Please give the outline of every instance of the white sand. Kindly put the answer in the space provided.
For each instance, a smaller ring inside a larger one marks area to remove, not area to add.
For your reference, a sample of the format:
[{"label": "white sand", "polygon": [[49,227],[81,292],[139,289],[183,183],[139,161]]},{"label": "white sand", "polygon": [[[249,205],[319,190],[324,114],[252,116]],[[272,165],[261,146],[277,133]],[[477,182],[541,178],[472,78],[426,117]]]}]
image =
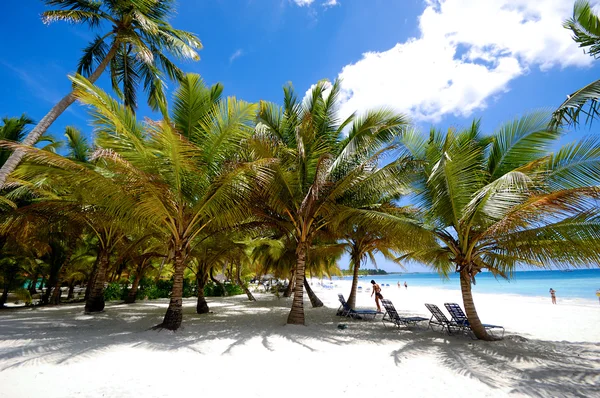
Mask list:
[{"label": "white sand", "polygon": [[[348,296],[349,283],[335,282],[340,286],[334,290],[315,289],[326,307],[314,309],[305,303],[307,326],[284,325],[292,300],[258,293],[258,302],[248,302],[244,296],[209,299],[212,314],[201,316],[195,315],[195,299],[185,299],[184,329],[176,332],[147,330],[162,320],[168,300],[142,302],[132,305],[110,303],[104,313],[93,316],[83,315],[83,304],[0,312],[0,397],[117,397],[138,396],[151,397],[182,396],[261,397],[272,396],[297,397],[318,396],[437,397],[442,396],[481,397],[524,396],[549,397],[600,397],[600,304],[591,300],[560,300],[554,307],[548,298],[528,298],[516,296],[479,294],[474,298],[483,322],[504,325],[507,329],[505,341],[497,342],[474,341],[466,337],[448,336],[430,331],[416,331],[385,326],[379,321],[370,322],[336,317],[338,291]],[[422,288],[399,289],[394,286],[384,288],[383,295],[392,300],[400,313],[427,316],[424,301],[443,307],[444,302],[461,302],[459,291]],[[368,292],[358,295],[358,306],[375,308]],[[348,324],[347,330],[336,329],[339,323]]]}]

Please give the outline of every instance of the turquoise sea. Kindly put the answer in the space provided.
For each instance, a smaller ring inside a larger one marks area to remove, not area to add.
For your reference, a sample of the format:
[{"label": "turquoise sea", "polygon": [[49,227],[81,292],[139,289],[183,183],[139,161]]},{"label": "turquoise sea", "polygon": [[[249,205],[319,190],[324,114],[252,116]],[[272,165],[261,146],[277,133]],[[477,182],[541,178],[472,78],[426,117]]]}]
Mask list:
[{"label": "turquoise sea", "polygon": [[[476,284],[473,288],[473,292],[513,294],[529,296],[549,296],[549,289],[553,288],[556,292],[557,297],[572,298],[581,298],[598,300],[595,294],[600,287],[600,269],[586,269],[565,271],[557,270],[535,271],[518,271],[514,273],[514,278],[508,281],[501,278],[496,279],[491,273],[487,272],[480,273],[476,278]],[[393,274],[361,277],[361,282],[368,284],[372,278],[382,285],[396,286],[398,281],[402,284],[406,281],[409,289],[414,286],[444,288],[460,290],[459,274],[451,274],[449,279],[445,279],[434,273],[403,273],[401,274]],[[344,279],[351,279],[351,277],[344,277]]]}]

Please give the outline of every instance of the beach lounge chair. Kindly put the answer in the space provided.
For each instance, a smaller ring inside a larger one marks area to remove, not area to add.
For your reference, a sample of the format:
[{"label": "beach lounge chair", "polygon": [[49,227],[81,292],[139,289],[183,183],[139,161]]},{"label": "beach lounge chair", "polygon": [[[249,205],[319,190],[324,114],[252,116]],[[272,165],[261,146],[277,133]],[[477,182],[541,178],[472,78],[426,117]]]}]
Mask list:
[{"label": "beach lounge chair", "polygon": [[357,319],[374,319],[378,313],[376,310],[360,309],[352,309],[348,304],[342,294],[338,294],[338,298],[341,304],[342,305],[338,308],[337,315],[341,316],[350,317]]},{"label": "beach lounge chair", "polygon": [[[455,323],[462,326],[463,331],[467,332],[471,331],[469,322],[465,314],[462,309],[458,304],[454,303],[445,303],[444,305],[450,314],[452,318]],[[505,330],[503,326],[487,324],[483,324],[484,328],[489,330],[491,334],[493,329],[501,329],[501,334],[500,338],[504,338],[503,337]]]},{"label": "beach lounge chair", "polygon": [[434,325],[441,327],[440,331],[444,332],[451,334],[455,331],[463,331],[464,327],[452,321],[448,320],[444,314],[439,308],[439,307],[433,304],[425,304],[425,305],[432,315],[429,321],[428,328],[434,330]]},{"label": "beach lounge chair", "polygon": [[394,324],[399,327],[402,326],[412,326],[419,327],[419,322],[428,321],[428,318],[418,317],[401,317],[396,310],[392,302],[387,299],[383,299],[381,302],[386,310],[382,320],[383,323],[389,322]]}]

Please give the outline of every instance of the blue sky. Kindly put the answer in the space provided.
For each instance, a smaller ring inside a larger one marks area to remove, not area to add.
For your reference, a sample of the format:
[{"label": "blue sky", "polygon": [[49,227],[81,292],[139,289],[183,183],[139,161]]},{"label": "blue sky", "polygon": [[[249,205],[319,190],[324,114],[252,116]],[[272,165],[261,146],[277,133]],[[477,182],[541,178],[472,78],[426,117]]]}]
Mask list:
[{"label": "blue sky", "polygon": [[[250,101],[279,101],[284,83],[291,81],[301,96],[320,79],[342,77],[345,96],[341,113],[377,106],[392,107],[409,114],[424,131],[434,124],[441,128],[466,125],[475,117],[482,118],[484,130],[491,131],[500,123],[532,109],[556,107],[573,91],[600,76],[600,63],[583,54],[571,40],[569,32],[560,25],[571,14],[572,2],[551,0],[395,0],[180,0],[177,15],[170,21],[175,27],[196,33],[204,45],[199,62],[179,63],[183,70],[201,74],[208,83],[223,82],[226,94]],[[71,87],[66,75],[75,71],[82,49],[94,36],[86,27],[64,23],[42,24],[40,15],[46,7],[40,1],[3,0],[4,23],[0,27],[0,116],[15,116],[26,113],[38,121]],[[74,125],[91,136],[92,131],[84,108],[74,104],[49,130],[60,138],[66,125]],[[585,130],[568,134],[563,141],[569,141],[590,131]],[[139,116],[152,116],[145,106],[140,106]],[[378,265],[386,270],[398,270],[380,261]],[[106,77],[99,83],[108,89]],[[417,265],[410,270],[422,270]]]}]

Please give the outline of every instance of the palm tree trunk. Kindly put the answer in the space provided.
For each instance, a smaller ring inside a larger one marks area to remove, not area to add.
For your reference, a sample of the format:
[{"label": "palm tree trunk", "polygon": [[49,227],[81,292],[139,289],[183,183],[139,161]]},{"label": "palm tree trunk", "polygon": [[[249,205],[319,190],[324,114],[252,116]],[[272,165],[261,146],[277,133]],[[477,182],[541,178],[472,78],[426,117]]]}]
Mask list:
[{"label": "palm tree trunk", "polygon": [[213,276],[213,272],[214,268],[212,267],[210,267],[209,275],[212,282],[219,286],[221,290],[221,296],[223,297],[227,295],[226,292],[224,285]]},{"label": "palm tree trunk", "polygon": [[183,279],[185,267],[185,262],[184,253],[180,250],[176,250],[174,254],[174,267],[173,286],[169,305],[162,323],[157,327],[165,328],[171,330],[176,330],[181,326],[182,320],[182,307],[183,285]]},{"label": "palm tree trunk", "polygon": [[90,295],[91,291],[93,285],[95,280],[98,267],[98,265],[100,257],[98,254],[95,260],[89,277],[87,281],[85,294],[83,299],[87,301]]},{"label": "palm tree trunk", "polygon": [[55,285],[53,290],[51,299],[50,300],[50,304],[56,305],[60,304],[61,293],[61,286],[62,282],[60,277],[57,277]]},{"label": "palm tree trunk", "polygon": [[135,279],[132,285],[132,288],[129,290],[128,295],[125,300],[125,303],[129,304],[131,303],[135,303],[139,284],[143,276],[144,271],[146,262],[148,260],[144,258],[138,268]]},{"label": "palm tree trunk", "polygon": [[[74,92],[71,92],[57,103],[42,119],[23,141],[22,144],[28,146],[34,145],[50,126],[76,99]],[[8,175],[14,171],[24,156],[24,152],[20,150],[15,150],[0,169],[0,190],[4,187]],[[92,84],[96,81],[104,71],[110,62],[114,57],[118,49],[118,44],[115,40],[112,45],[104,60],[99,64],[97,68],[88,79]]]},{"label": "palm tree trunk", "polygon": [[294,283],[295,277],[294,279],[295,273],[295,267],[291,272],[290,279],[288,285],[285,290],[283,296],[286,297],[290,297],[292,293],[294,287]]},{"label": "palm tree trunk", "polygon": [[209,313],[210,310],[204,295],[204,288],[207,280],[206,273],[205,269],[203,267],[202,270],[198,272],[197,277],[197,303],[196,310],[197,314],[204,314]]},{"label": "palm tree trunk", "polygon": [[460,271],[460,281],[464,307],[467,318],[473,332],[478,339],[489,341],[494,340],[494,338],[488,334],[479,318],[472,298],[471,279],[469,274],[466,270]]},{"label": "palm tree trunk", "polygon": [[5,282],[2,294],[0,298],[0,308],[4,307],[5,304],[7,300],[9,289],[9,283],[7,282]]},{"label": "palm tree trunk", "polygon": [[318,298],[308,283],[306,278],[304,278],[304,288],[305,288],[311,302],[313,308],[319,307],[323,307],[323,302]]},{"label": "palm tree trunk", "polygon": [[351,291],[349,297],[347,301],[349,308],[355,309],[356,302],[356,298],[358,283],[358,277],[360,265],[360,254],[356,251],[352,249],[352,261],[354,266],[353,273],[353,278],[351,287]]},{"label": "palm tree trunk", "polygon": [[85,310],[86,313],[99,312],[103,311],[105,306],[104,293],[104,285],[109,264],[110,255],[107,249],[101,247],[98,256],[98,263],[95,275],[94,274],[89,296],[86,301]]},{"label": "palm tree trunk", "polygon": [[71,278],[71,281],[69,282],[69,286],[67,300],[69,300],[73,299],[74,295],[75,278]]},{"label": "palm tree trunk", "polygon": [[296,265],[295,276],[294,297],[293,298],[292,307],[287,320],[287,324],[298,324],[305,325],[305,320],[303,302],[303,290],[304,284],[306,259],[308,244],[307,242],[299,242],[296,251],[296,257],[297,261]]},{"label": "palm tree trunk", "polygon": [[239,286],[241,286],[250,301],[256,301],[255,297],[252,294],[248,288],[245,283],[242,282],[241,277],[241,266],[242,268],[241,262],[236,265],[236,280]]}]

